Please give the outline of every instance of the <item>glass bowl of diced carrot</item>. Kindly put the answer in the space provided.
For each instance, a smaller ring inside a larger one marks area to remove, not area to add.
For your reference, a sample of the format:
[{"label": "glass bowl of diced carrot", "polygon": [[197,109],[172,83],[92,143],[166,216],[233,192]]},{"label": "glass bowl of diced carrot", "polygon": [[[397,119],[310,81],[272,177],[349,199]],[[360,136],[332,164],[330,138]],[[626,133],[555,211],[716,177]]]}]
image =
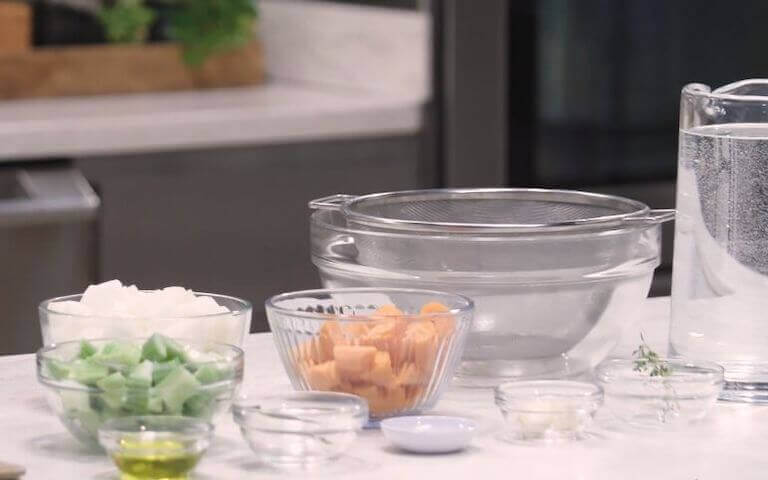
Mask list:
[{"label": "glass bowl of diced carrot", "polygon": [[281,294],[268,299],[265,304],[268,320],[281,360],[294,387],[298,390],[332,391],[354,394],[367,400],[371,418],[377,419],[426,411],[436,404],[442,391],[448,385],[461,358],[467,334],[471,325],[474,308],[472,300],[461,295],[427,290],[389,288],[344,288],[301,291]]}]

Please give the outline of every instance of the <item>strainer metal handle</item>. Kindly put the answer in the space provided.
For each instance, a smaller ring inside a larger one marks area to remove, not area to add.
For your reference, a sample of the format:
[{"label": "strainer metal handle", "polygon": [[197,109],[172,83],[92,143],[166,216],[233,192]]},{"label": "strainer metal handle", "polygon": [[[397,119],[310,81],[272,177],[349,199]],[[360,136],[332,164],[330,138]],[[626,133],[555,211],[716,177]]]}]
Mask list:
[{"label": "strainer metal handle", "polygon": [[622,219],[624,223],[653,225],[654,224],[658,224],[673,220],[676,215],[676,209],[652,209],[635,216],[628,216]]},{"label": "strainer metal handle", "polygon": [[308,203],[309,208],[313,210],[323,209],[326,210],[339,210],[346,204],[358,197],[354,195],[342,194],[336,194],[312,200]]}]

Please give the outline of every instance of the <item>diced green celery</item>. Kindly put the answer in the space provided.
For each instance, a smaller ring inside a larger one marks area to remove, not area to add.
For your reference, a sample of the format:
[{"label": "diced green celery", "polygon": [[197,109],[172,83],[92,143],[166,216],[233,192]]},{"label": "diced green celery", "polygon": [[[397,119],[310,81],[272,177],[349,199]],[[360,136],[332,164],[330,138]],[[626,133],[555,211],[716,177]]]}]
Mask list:
[{"label": "diced green celery", "polygon": [[108,375],[109,371],[107,367],[94,362],[90,359],[80,359],[73,361],[70,365],[70,378],[83,384],[88,385],[95,385],[97,381]]},{"label": "diced green celery", "polygon": [[214,364],[205,364],[198,369],[195,374],[195,378],[202,384],[208,384],[217,382],[222,380],[222,373],[218,367]]},{"label": "diced green celery", "polygon": [[142,358],[145,360],[151,360],[157,362],[164,362],[167,358],[167,351],[165,337],[159,334],[155,333],[145,342],[142,348]]},{"label": "diced green celery", "polygon": [[50,359],[45,362],[47,369],[48,374],[56,380],[60,380],[68,377],[70,372],[70,366],[68,363],[64,362],[54,359]]},{"label": "diced green celery", "polygon": [[186,352],[183,346],[174,340],[167,337],[163,337],[165,343],[167,355],[167,359],[170,360],[176,357],[181,363],[186,363],[188,359]]},{"label": "diced green celery", "polygon": [[151,361],[145,360],[133,368],[126,379],[126,389],[123,404],[124,409],[134,414],[145,414],[149,412],[149,393],[152,380],[153,365]]},{"label": "diced green celery", "polygon": [[126,380],[124,376],[119,372],[116,372],[99,380],[95,385],[104,391],[99,396],[103,403],[110,409],[116,410],[120,408],[124,400]]},{"label": "diced green celery", "polygon": [[108,344],[98,353],[89,358],[99,364],[112,366],[117,368],[122,367],[127,369],[136,365],[141,361],[141,350],[138,346],[131,343],[123,342],[113,342]]},{"label": "diced green celery", "polygon": [[85,359],[90,357],[98,353],[98,349],[92,344],[86,340],[81,340],[78,355],[79,359]]},{"label": "diced green celery", "polygon": [[128,381],[128,386],[125,391],[125,394],[123,398],[122,408],[127,411],[135,415],[139,415],[149,413],[149,403],[150,391],[149,387],[143,387],[139,386],[135,387],[130,387],[130,378]]},{"label": "diced green celery", "polygon": [[118,390],[124,388],[126,382],[126,378],[119,372],[115,372],[103,378],[96,382],[96,386],[105,391],[111,391]]},{"label": "diced green celery", "polygon": [[[61,417],[63,421],[74,434],[85,441],[91,440],[96,437],[98,427],[101,423],[101,419],[99,413],[91,405],[92,400],[91,396],[88,392],[75,390],[61,389],[60,394],[63,410]],[[83,436],[82,431],[86,431],[86,436]]]},{"label": "diced green celery", "polygon": [[150,413],[157,414],[163,413],[163,401],[161,397],[155,396],[150,396],[148,404],[148,409]]},{"label": "diced green celery", "polygon": [[114,350],[118,348],[119,343],[117,342],[111,342],[104,345],[100,353],[105,354],[109,354],[113,352]]},{"label": "diced green celery", "polygon": [[90,394],[86,391],[66,389],[59,390],[62,407],[65,412],[74,411],[91,411],[92,409],[90,403]]},{"label": "diced green celery", "polygon": [[210,394],[206,392],[201,392],[186,400],[183,407],[183,414],[187,416],[191,416],[199,418],[209,419],[212,417],[215,404],[215,398]]},{"label": "diced green celery", "polygon": [[65,412],[63,420],[69,430],[84,442],[93,442],[98,435],[98,427],[102,424],[102,419],[99,413],[90,409],[89,411],[75,411]]},{"label": "diced green celery", "polygon": [[149,388],[152,383],[153,364],[150,360],[145,360],[133,368],[127,378],[126,386],[134,388],[137,387],[145,388]]},{"label": "diced green celery", "polygon": [[164,362],[159,362],[154,364],[153,372],[152,375],[154,384],[161,382],[172,370],[181,365],[181,364],[178,358],[173,358],[172,360]]},{"label": "diced green celery", "polygon": [[127,389],[123,388],[107,391],[99,394],[101,401],[105,404],[108,409],[113,410],[117,410],[123,406],[125,399],[126,390]]},{"label": "diced green celery", "polygon": [[162,398],[168,413],[175,414],[181,413],[185,401],[198,393],[200,388],[200,383],[185,367],[177,367],[166,376],[155,388],[155,392]]}]

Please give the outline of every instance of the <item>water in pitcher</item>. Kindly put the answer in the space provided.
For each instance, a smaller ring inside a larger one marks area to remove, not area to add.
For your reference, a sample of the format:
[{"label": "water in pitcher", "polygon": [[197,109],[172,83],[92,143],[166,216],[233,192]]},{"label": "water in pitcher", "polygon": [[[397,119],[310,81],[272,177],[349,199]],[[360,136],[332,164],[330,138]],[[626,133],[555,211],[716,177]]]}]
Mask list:
[{"label": "water in pitcher", "polygon": [[768,124],[744,124],[713,125],[681,130],[679,159],[672,313],[673,317],[670,334],[670,346],[672,354],[715,361],[725,366],[727,386],[723,397],[751,401],[768,401]]}]

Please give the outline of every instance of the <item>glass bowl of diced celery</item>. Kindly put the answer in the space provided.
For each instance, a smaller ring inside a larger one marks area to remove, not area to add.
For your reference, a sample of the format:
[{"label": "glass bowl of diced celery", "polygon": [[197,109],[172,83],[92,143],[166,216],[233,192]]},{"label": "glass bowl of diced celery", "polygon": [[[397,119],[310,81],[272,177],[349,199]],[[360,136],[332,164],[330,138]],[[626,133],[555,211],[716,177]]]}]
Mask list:
[{"label": "glass bowl of diced celery", "polygon": [[38,380],[45,388],[48,403],[67,429],[81,442],[91,445],[98,445],[98,427],[107,420],[124,416],[153,415],[185,416],[210,420],[218,413],[228,409],[234,395],[242,382],[244,352],[236,346],[217,343],[198,343],[155,334],[145,339],[109,339],[70,341],[41,348],[36,355]]}]

